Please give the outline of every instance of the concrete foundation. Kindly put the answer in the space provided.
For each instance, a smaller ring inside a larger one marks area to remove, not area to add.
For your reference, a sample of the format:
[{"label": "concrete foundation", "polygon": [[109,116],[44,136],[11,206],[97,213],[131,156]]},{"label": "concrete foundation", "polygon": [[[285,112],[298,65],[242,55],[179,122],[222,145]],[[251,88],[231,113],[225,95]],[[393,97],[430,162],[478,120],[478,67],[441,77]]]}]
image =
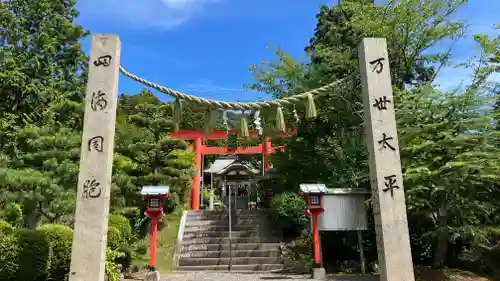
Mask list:
[{"label": "concrete foundation", "polygon": [[160,273],[157,271],[152,271],[154,272],[150,272],[146,273],[145,278],[144,276],[144,281],[160,281]]},{"label": "concrete foundation", "polygon": [[311,271],[311,275],[312,279],[321,280],[325,280],[326,278],[326,272],[324,268],[312,268]]}]

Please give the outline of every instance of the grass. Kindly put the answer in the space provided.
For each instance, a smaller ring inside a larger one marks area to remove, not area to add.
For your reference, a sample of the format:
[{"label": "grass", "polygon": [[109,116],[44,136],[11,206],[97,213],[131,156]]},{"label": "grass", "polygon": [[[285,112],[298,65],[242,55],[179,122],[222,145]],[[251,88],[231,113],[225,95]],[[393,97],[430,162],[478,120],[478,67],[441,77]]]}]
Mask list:
[{"label": "grass", "polygon": [[[158,231],[157,238],[157,268],[160,273],[170,273],[174,268],[174,262],[173,260],[175,252],[180,221],[183,211],[179,210],[165,216],[161,224],[163,227]],[[135,257],[133,264],[144,265],[149,263],[149,255],[150,235],[137,243],[143,244],[144,242],[148,247],[148,252],[143,255]]]}]

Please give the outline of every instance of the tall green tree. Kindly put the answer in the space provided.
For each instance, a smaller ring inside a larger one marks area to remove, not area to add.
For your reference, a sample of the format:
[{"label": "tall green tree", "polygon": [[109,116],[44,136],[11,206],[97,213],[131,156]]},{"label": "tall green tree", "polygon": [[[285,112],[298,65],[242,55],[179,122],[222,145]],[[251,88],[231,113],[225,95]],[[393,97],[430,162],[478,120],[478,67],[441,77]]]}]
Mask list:
[{"label": "tall green tree", "polygon": [[[433,261],[433,267],[442,268],[451,257],[447,246],[457,240],[475,243],[488,243],[488,230],[495,227],[494,216],[500,208],[500,204],[491,201],[491,197],[500,194],[500,189],[497,184],[500,180],[500,149],[496,144],[498,140],[493,123],[494,114],[489,106],[492,97],[485,97],[479,90],[475,89],[460,93],[455,92],[444,93],[427,85],[417,90],[399,93],[397,116],[402,150],[401,157],[403,161],[405,185],[408,197],[408,209],[411,215],[423,220],[430,219],[433,225],[423,235],[422,239],[436,246]],[[411,228],[417,229],[422,223],[415,219]]]},{"label": "tall green tree", "polygon": [[[278,59],[251,67],[256,83],[247,87],[266,92],[276,97],[288,96],[326,84],[358,72],[357,46],[364,37],[387,37],[393,85],[397,88],[421,85],[426,82],[431,81],[441,65],[447,65],[450,53],[432,53],[431,48],[440,42],[458,39],[463,34],[464,22],[451,20],[448,16],[466,2],[457,0],[423,1],[410,0],[402,1],[389,1],[383,6],[377,6],[370,1],[347,0],[331,7],[322,6],[317,16],[318,20],[315,33],[306,49],[310,62],[297,62],[281,50],[276,51]],[[363,138],[363,117],[359,81],[356,77],[345,82],[336,89],[318,100],[318,118],[313,122],[301,122],[297,127],[298,131],[297,136],[283,141],[288,147],[284,153],[276,154],[273,160],[281,171],[283,187],[295,187],[301,182],[313,180],[326,182],[341,186],[368,187],[367,156]],[[318,159],[315,161],[305,161],[301,159]],[[435,62],[437,70],[431,67]],[[304,108],[296,108],[300,113]]]},{"label": "tall green tree", "polygon": [[28,226],[34,227],[39,219],[54,221],[73,211],[79,153],[80,133],[76,130],[81,129],[83,89],[86,78],[86,57],[78,41],[88,34],[81,26],[73,23],[79,12],[74,8],[75,1],[42,0],[38,1],[8,0],[0,3],[0,92],[4,98],[0,102],[0,148],[8,158],[7,164],[0,168],[0,184],[4,193],[0,200],[15,200],[22,204]]},{"label": "tall green tree", "polygon": [[[408,197],[413,242],[419,255],[430,242],[434,266],[440,268],[450,260],[444,257],[458,257],[447,247],[458,240],[471,244],[488,238],[486,230],[494,226],[499,204],[492,204],[486,195],[498,193],[498,148],[493,145],[498,134],[492,131],[495,114],[492,110],[491,94],[499,94],[491,84],[485,83],[497,66],[495,59],[499,44],[493,39],[482,36],[476,37],[483,50],[482,58],[466,64],[474,69],[473,82],[463,90],[452,93],[444,93],[429,86],[443,67],[450,66],[453,43],[461,39],[464,33],[464,21],[452,20],[453,13],[467,1],[456,0],[423,1],[419,0],[389,1],[382,7],[366,1],[345,0],[339,5],[321,8],[315,34],[306,50],[310,58],[310,62],[297,62],[281,50],[277,52],[278,59],[251,68],[257,82],[249,87],[281,97],[290,95],[323,85],[358,72],[357,46],[363,37],[383,37],[387,39],[393,85],[398,99],[396,106],[400,126],[405,174],[407,178]],[[333,186],[368,187],[367,155],[363,137],[363,119],[359,80],[355,77],[318,100],[318,118],[312,122],[300,122],[296,137],[283,141],[287,148],[284,153],[277,153],[272,160],[280,171],[279,180],[283,189],[294,189],[302,182],[323,182]],[[450,49],[436,53],[433,47],[451,42]],[[463,212],[463,206],[475,205],[470,212]]]},{"label": "tall green tree", "polygon": [[73,23],[79,13],[74,7],[77,1],[71,0],[44,0],[38,1],[16,0],[9,0],[0,2],[0,24],[2,28],[0,32],[0,92],[4,93],[4,98],[0,104],[0,111],[2,115],[12,113],[18,116],[17,121],[21,122],[22,114],[28,114],[35,121],[41,116],[33,113],[39,112],[53,102],[65,98],[73,101],[80,102],[82,97],[87,61],[79,40],[89,34],[82,26]]},{"label": "tall green tree", "polygon": [[117,143],[115,159],[116,166],[114,180],[116,188],[115,199],[122,198],[124,205],[137,204],[139,188],[146,185],[170,185],[172,195],[170,201],[172,207],[185,203],[191,186],[193,173],[194,155],[187,151],[188,144],[184,141],[170,138],[170,133],[176,128],[172,118],[173,112],[173,104],[169,102],[162,102],[148,90],[143,90],[139,94],[131,96],[121,95],[119,101]]}]

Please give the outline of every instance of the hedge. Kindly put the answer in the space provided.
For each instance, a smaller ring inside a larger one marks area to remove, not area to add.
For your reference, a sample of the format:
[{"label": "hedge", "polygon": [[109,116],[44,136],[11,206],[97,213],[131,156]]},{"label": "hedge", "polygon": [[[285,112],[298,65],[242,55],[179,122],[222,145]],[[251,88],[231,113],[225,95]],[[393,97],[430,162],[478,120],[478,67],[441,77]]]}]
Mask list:
[{"label": "hedge", "polygon": [[107,244],[110,249],[114,250],[118,248],[122,243],[123,241],[120,230],[116,227],[114,226],[110,226],[108,227],[107,240]]},{"label": "hedge", "polygon": [[70,269],[71,255],[73,235],[73,230],[69,227],[65,225],[55,224],[47,224],[40,226],[37,230],[45,234],[48,240],[52,253],[50,261],[49,272],[49,277],[53,280],[66,280],[68,273]]},{"label": "hedge", "polygon": [[28,281],[33,281],[44,280],[48,275],[49,264],[51,256],[51,249],[46,235],[42,232],[28,229],[17,229],[16,234],[18,241],[19,248],[18,262],[19,268],[17,280]]},{"label": "hedge", "polygon": [[3,220],[0,220],[0,234],[4,234],[6,235],[11,234],[13,233],[15,228],[8,222]]},{"label": "hedge", "polygon": [[18,270],[18,266],[17,259],[19,253],[19,249],[16,237],[11,233],[7,233],[2,230],[0,232],[0,280],[5,281],[16,281],[16,274]]},{"label": "hedge", "polygon": [[113,214],[109,216],[109,227],[114,227],[118,229],[120,233],[121,238],[123,241],[127,241],[131,237],[132,231],[129,220],[125,217],[121,215]]}]

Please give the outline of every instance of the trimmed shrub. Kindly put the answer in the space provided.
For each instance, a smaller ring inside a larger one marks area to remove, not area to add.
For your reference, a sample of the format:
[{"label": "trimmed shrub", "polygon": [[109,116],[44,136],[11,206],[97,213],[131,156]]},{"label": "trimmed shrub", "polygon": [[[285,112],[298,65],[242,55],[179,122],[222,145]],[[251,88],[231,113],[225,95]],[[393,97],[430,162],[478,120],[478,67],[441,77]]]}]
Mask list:
[{"label": "trimmed shrub", "polygon": [[50,262],[49,271],[49,275],[51,279],[56,280],[66,280],[70,269],[71,254],[72,246],[73,234],[73,230],[69,227],[65,225],[55,224],[47,224],[40,226],[37,230],[43,233],[47,236],[51,250],[52,254]]},{"label": "trimmed shrub", "polygon": [[307,206],[305,200],[297,194],[290,192],[284,192],[274,197],[271,202],[270,213],[272,217],[276,220],[278,225],[282,230],[284,235],[288,237],[294,237],[298,236],[303,229],[308,225],[309,219],[304,213]]},{"label": "trimmed shrub", "polygon": [[[109,216],[109,226],[117,228],[119,230],[121,238],[124,241],[128,241],[132,233],[132,229],[129,220],[125,217],[121,215],[113,214]],[[116,246],[118,247],[121,243],[120,243]]]},{"label": "trimmed shrub", "polygon": [[119,210],[120,211],[115,212],[115,214],[124,216],[125,217],[131,221],[135,220],[136,217],[141,214],[140,212],[140,208],[136,207],[125,207]]},{"label": "trimmed shrub", "polygon": [[[3,231],[3,227],[0,231],[0,280],[5,281],[16,281],[16,274],[18,270],[18,265],[17,260],[19,253],[18,241],[17,240],[13,233],[8,233]],[[3,224],[4,228],[7,224]],[[10,226],[10,224],[7,225]]]},{"label": "trimmed shrub", "polygon": [[36,281],[45,280],[48,274],[49,264],[51,254],[49,242],[46,235],[43,233],[38,231],[27,229],[18,229],[16,233],[18,241],[19,250],[18,261],[19,268],[17,280],[30,281]]},{"label": "trimmed shrub", "polygon": [[123,241],[120,230],[117,227],[113,226],[109,226],[108,228],[107,239],[107,243],[108,247],[114,250],[115,249],[116,249],[121,245]]},{"label": "trimmed shrub", "polygon": [[6,221],[10,223],[12,226],[19,227],[22,225],[23,221],[23,213],[21,205],[13,202],[11,202],[2,207],[1,209],[0,216]]},{"label": "trimmed shrub", "polygon": [[0,234],[3,234],[8,235],[14,233],[15,228],[8,222],[3,220],[0,220]]}]

